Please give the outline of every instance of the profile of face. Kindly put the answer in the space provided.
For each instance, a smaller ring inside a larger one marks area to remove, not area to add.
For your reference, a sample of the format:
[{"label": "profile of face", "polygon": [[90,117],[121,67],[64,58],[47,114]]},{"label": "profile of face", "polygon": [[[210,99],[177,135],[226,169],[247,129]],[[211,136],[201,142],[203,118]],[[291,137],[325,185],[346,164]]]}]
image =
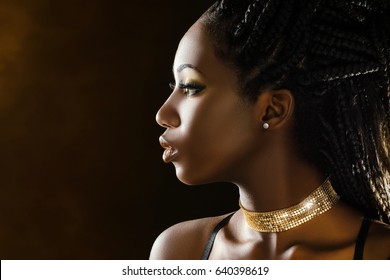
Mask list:
[{"label": "profile of face", "polygon": [[261,125],[259,117],[253,105],[246,101],[239,95],[237,79],[235,72],[216,56],[212,41],[201,22],[196,22],[188,31],[182,39],[178,47],[174,61],[173,70],[175,82],[172,86],[173,92],[159,110],[156,116],[157,123],[166,129],[160,139],[160,143],[165,149],[163,157],[165,162],[174,164],[178,179],[184,183],[191,185],[220,181],[228,181],[233,182],[241,177],[251,161],[251,157],[261,148],[258,141],[261,134]]}]

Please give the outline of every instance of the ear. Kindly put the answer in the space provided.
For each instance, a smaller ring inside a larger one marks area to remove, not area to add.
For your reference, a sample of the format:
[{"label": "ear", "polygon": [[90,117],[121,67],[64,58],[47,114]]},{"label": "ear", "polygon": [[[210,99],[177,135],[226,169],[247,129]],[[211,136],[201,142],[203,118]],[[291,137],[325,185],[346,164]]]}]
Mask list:
[{"label": "ear", "polygon": [[294,97],[290,90],[284,89],[278,90],[267,90],[262,92],[257,99],[256,104],[257,117],[260,123],[268,123],[269,127],[268,130],[277,129],[282,127],[286,125],[289,121],[294,111],[295,106]]}]

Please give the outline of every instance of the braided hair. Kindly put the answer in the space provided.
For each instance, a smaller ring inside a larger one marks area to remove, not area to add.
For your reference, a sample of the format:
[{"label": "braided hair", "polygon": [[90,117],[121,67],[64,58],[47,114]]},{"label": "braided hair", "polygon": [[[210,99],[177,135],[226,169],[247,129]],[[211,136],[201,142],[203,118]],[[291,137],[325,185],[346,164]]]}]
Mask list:
[{"label": "braided hair", "polygon": [[293,94],[296,101],[295,116],[295,140],[301,157],[315,165],[327,174],[336,190],[342,199],[371,217],[390,224],[390,6],[387,0],[294,0],[289,1],[273,0],[223,0],[217,2],[200,18],[215,43],[216,55],[236,71],[240,82],[241,91],[244,97],[254,102],[263,89],[289,89]]}]

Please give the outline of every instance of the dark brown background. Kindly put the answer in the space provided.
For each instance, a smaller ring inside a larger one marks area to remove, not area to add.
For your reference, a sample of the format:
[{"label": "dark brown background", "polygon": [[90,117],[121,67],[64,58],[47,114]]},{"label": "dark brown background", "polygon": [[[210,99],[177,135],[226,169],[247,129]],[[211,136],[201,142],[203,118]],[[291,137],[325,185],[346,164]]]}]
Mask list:
[{"label": "dark brown background", "polygon": [[157,138],[164,131],[156,125],[154,118],[156,112],[170,92],[167,85],[171,80],[171,66],[178,41],[185,31],[213,1],[162,1],[62,0],[1,0],[0,5],[0,259],[146,259],[154,239],[165,228],[179,221],[209,215],[221,214],[237,207],[235,187],[224,185],[186,187],[175,178],[173,167],[162,164],[161,151]]}]

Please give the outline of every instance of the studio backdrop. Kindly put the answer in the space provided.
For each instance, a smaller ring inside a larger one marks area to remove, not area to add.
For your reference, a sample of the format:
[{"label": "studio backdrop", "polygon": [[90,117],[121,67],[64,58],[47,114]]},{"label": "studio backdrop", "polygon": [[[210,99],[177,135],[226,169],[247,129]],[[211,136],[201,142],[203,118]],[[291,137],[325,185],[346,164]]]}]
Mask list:
[{"label": "studio backdrop", "polygon": [[166,228],[180,221],[207,216],[222,214],[237,208],[236,188],[227,184],[199,186],[186,186],[176,179],[173,166],[164,164],[161,159],[162,151],[157,139],[164,130],[155,123],[155,114],[170,93],[168,85],[173,79],[171,69],[177,45],[181,37],[196,19],[212,4],[213,0],[183,1],[43,0],[1,0],[0,6],[0,259],[146,259],[155,238]]}]

